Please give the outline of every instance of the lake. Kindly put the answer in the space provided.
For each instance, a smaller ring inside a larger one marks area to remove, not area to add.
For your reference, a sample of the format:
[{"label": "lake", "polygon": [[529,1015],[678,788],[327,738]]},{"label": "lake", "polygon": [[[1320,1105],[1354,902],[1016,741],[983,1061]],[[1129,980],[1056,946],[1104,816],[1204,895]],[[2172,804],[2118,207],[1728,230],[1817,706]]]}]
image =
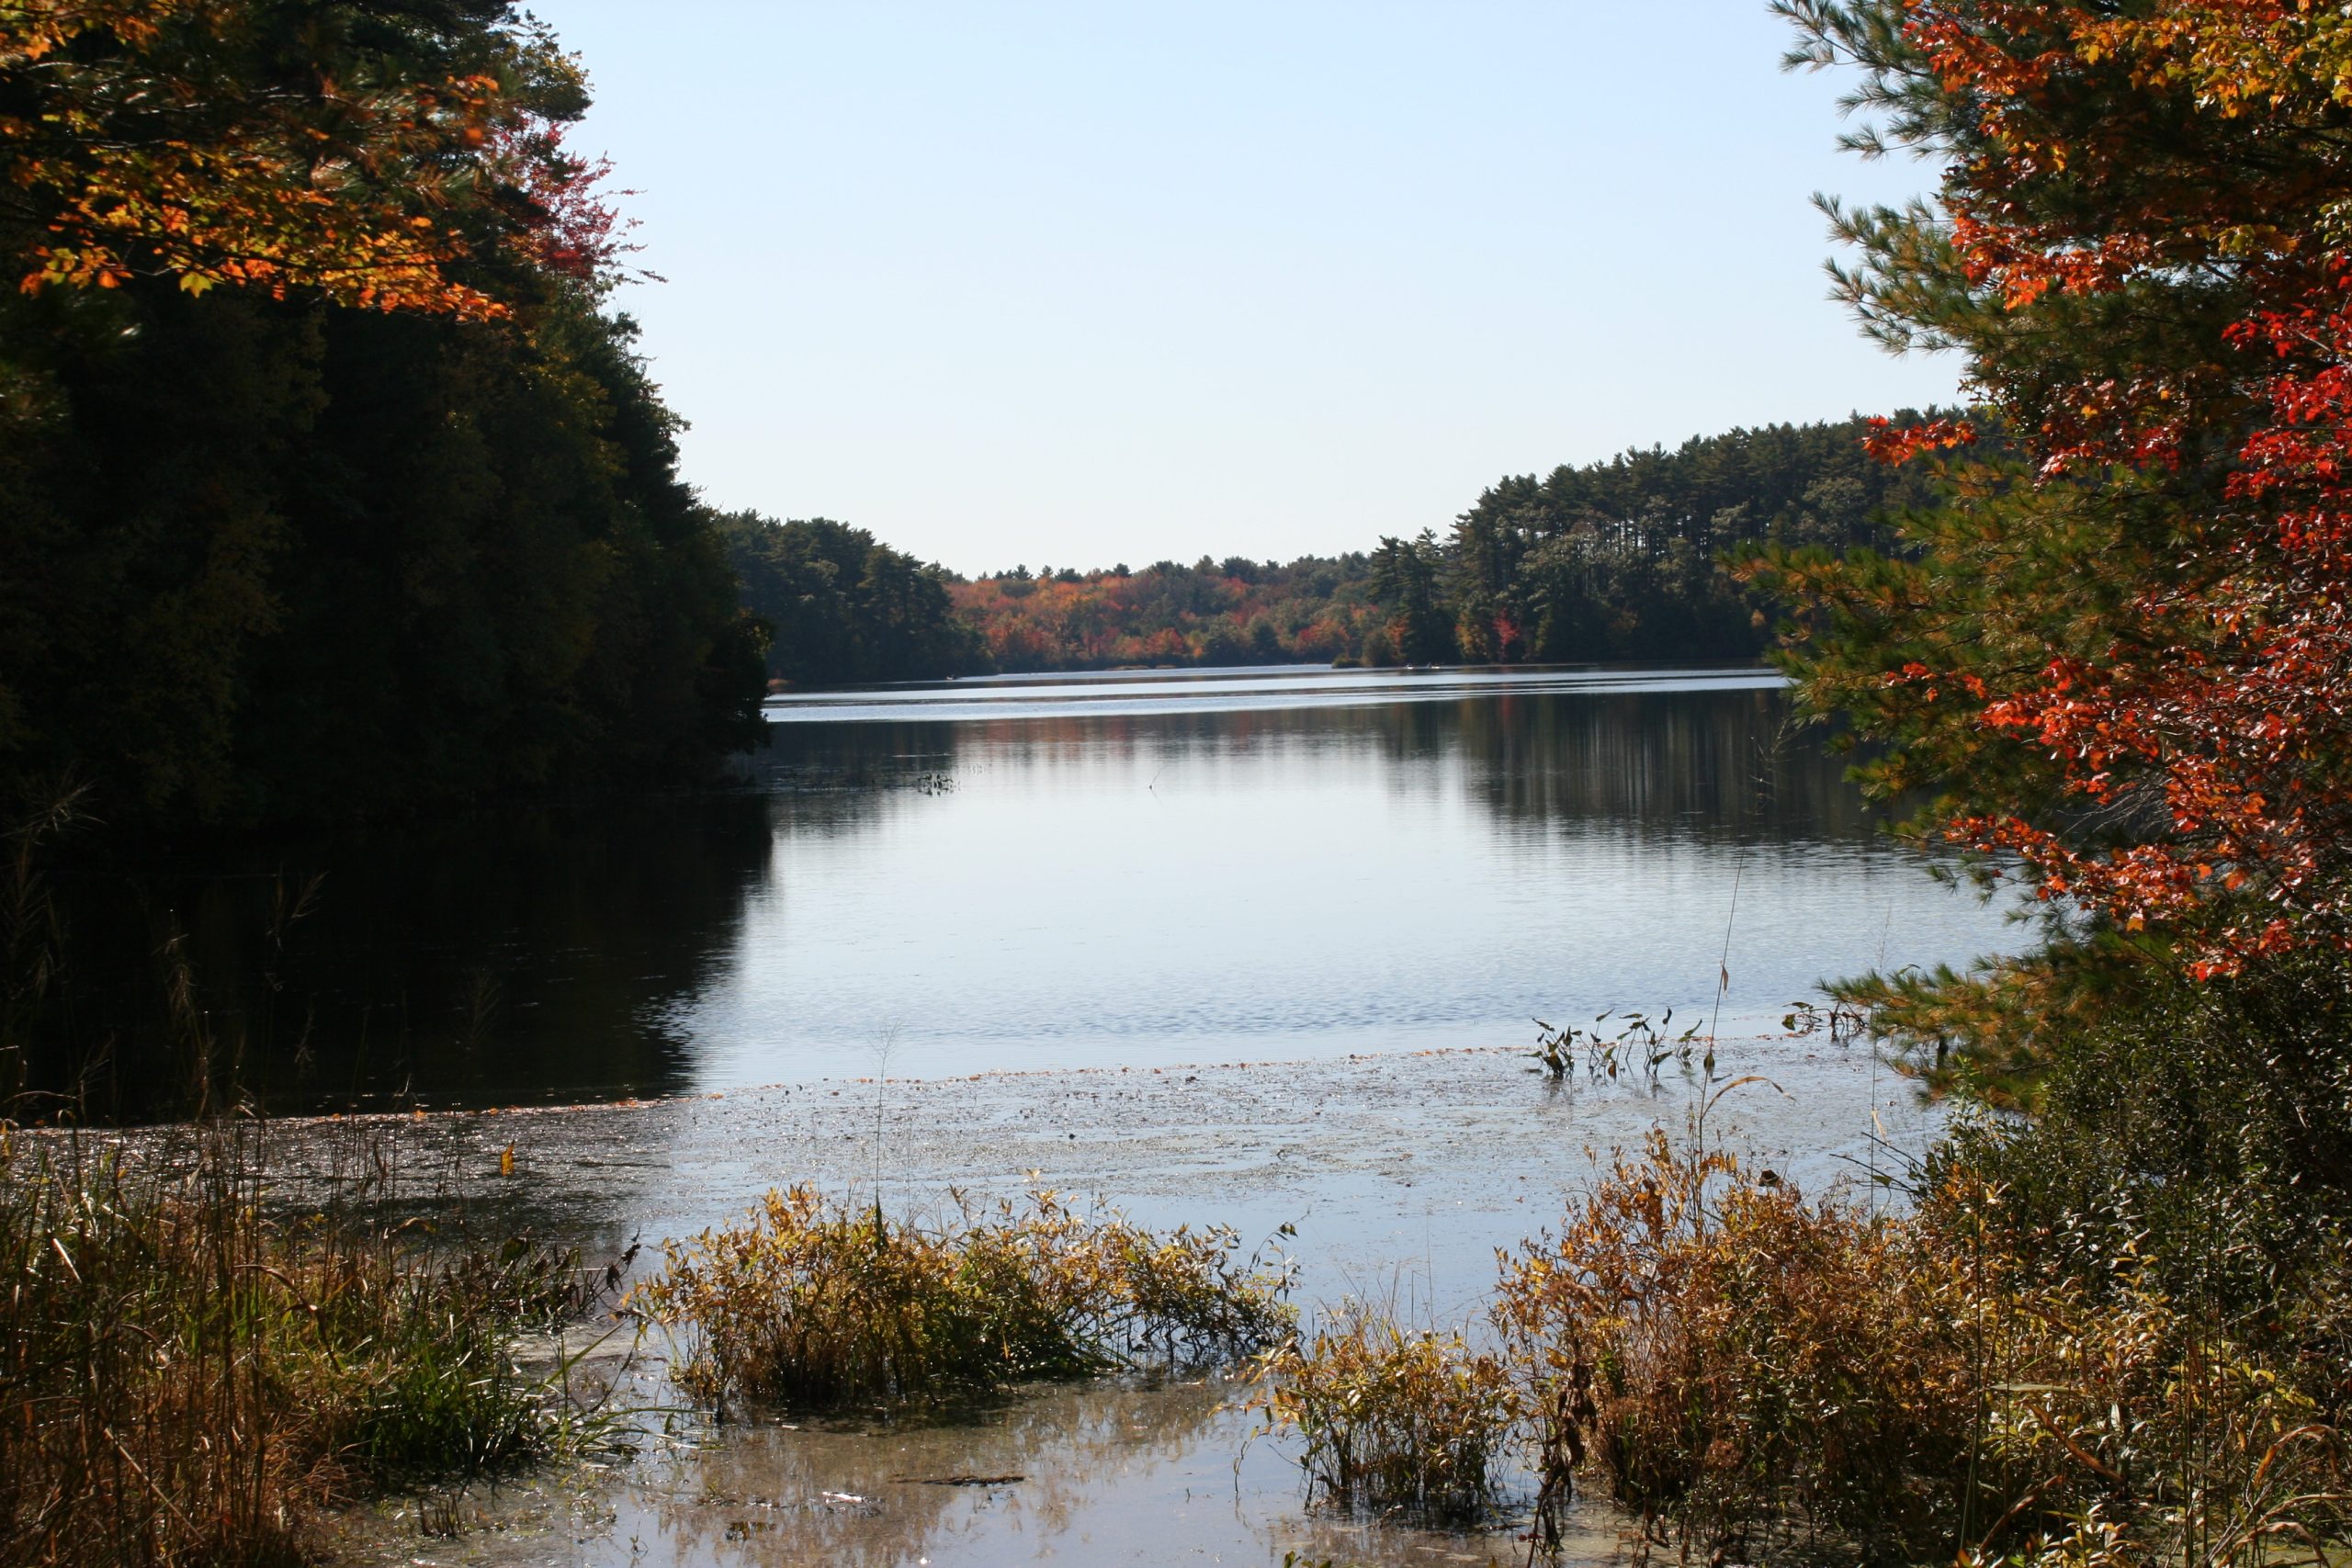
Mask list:
[{"label": "lake", "polygon": [[[509,1104],[661,1096],[829,1077],[1318,1058],[1532,1042],[1535,1018],[1566,1024],[1635,1009],[1703,1025],[1736,1034],[1768,1031],[1822,979],[1870,968],[1959,963],[2023,943],[2000,909],[1930,879],[1917,854],[1894,845],[1815,731],[1794,729],[1778,676],[1753,669],[1398,672],[1285,669],[1006,678],[799,696],[770,704],[772,744],[725,790],[468,815],[426,825],[210,852],[128,874],[85,874],[60,891],[73,928],[72,1035],[32,1066],[43,1088],[81,1089],[94,1113],[134,1118],[181,1111],[198,1081],[235,1082],[274,1110]],[[163,998],[176,975],[194,1001],[174,1010]]]}]

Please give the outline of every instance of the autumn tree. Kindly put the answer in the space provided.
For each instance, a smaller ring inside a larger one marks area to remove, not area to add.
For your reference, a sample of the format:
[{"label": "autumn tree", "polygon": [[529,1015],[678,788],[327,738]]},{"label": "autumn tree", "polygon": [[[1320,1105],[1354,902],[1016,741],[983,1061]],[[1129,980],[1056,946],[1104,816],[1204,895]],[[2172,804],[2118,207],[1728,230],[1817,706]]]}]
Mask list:
[{"label": "autumn tree", "polygon": [[2037,891],[2117,933],[2148,932],[2210,977],[2303,945],[2352,942],[2352,387],[2344,367],[2352,341],[2352,235],[2342,216],[2352,178],[2352,24],[2339,9],[2289,0],[2169,0],[2123,6],[2086,0],[1783,0],[1801,37],[1798,62],[1860,66],[1858,151],[1913,151],[1942,161],[1938,199],[1902,209],[1829,209],[1860,256],[1838,285],[1868,330],[1894,346],[1957,349],[1973,391],[2014,433],[2026,456],[2010,465],[1973,458],[1968,421],[1886,427],[1872,443],[1881,457],[1938,464],[1954,494],[1950,507],[1909,520],[1916,560],[1782,550],[1761,565],[1759,581],[1808,607],[1794,656],[1808,700],[1894,745],[1873,773],[1881,788],[1933,790],[1928,832],[2013,862]]},{"label": "autumn tree", "polygon": [[492,316],[501,305],[452,274],[471,247],[458,209],[479,191],[496,120],[514,112],[502,74],[518,63],[477,8],[450,7],[443,26],[404,26],[387,6],[276,6],[229,0],[27,0],[0,10],[0,222],[23,289],[78,285],[115,288],[138,276],[166,276],[192,293],[224,284],[262,288],[278,299],[296,288],[343,303]]},{"label": "autumn tree", "polygon": [[485,0],[30,0],[0,14],[0,797],[36,804],[75,784],[107,821],[167,826],[366,816],[591,779],[672,776],[757,733],[758,637],[739,609],[722,543],[678,475],[675,431],[609,298],[627,251],[626,223],[561,132],[587,106],[582,73],[542,28]]}]

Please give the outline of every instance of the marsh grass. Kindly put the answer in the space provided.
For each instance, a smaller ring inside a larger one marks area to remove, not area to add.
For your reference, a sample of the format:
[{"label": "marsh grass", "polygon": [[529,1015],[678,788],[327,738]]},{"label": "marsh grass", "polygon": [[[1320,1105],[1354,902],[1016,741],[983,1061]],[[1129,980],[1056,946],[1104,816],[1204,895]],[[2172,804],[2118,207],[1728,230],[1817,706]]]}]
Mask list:
[{"label": "marsh grass", "polygon": [[1265,1413],[1267,1431],[1288,1428],[1297,1435],[1310,1503],[1373,1513],[1399,1513],[1427,1524],[1463,1524],[1482,1518],[1496,1500],[1498,1465],[1509,1458],[1523,1413],[1517,1383],[1498,1357],[1473,1349],[1461,1332],[1401,1328],[1390,1314],[1351,1300],[1331,1314],[1307,1344],[1295,1338],[1261,1357],[1253,1369],[1266,1385],[1253,1405]]},{"label": "marsh grass", "polygon": [[2314,1257],[2294,1292],[2236,1308],[2146,1256],[2128,1235],[2092,1272],[2057,1265],[2058,1245],[2020,1230],[2017,1190],[1947,1156],[1921,1169],[1914,1204],[1895,1213],[1816,1198],[1708,1142],[1699,1118],[1682,1141],[1662,1132],[1611,1158],[1558,1229],[1500,1257],[1498,1285],[1479,1336],[1401,1325],[1396,1314],[1351,1302],[1307,1344],[1294,1339],[1259,1360],[1267,1427],[1295,1434],[1311,1503],[1465,1524],[1497,1512],[1496,1473],[1523,1461],[1538,1487],[1528,1541],[1537,1556],[1560,1544],[1564,1507],[1579,1485],[1594,1486],[1634,1517],[1643,1553],[1664,1549],[1683,1562],[1951,1562],[1964,1568],[2286,1568],[2352,1562],[2352,1446],[2345,1439],[2352,1364],[2343,1354],[2352,1266]]},{"label": "marsh grass", "polygon": [[1970,1433],[1964,1367],[1954,1347],[1926,1327],[1936,1304],[1908,1254],[1905,1227],[1803,1201],[1786,1183],[1752,1179],[1721,1149],[1679,1148],[1659,1130],[1638,1152],[1619,1155],[1559,1231],[1506,1258],[1493,1314],[1537,1427],[1545,1508],[1566,1499],[1579,1468],[1598,1473],[1612,1497],[1652,1527],[1704,1548],[1751,1549],[1774,1524],[1795,1518],[1813,1530],[1931,1534],[1932,1498],[1914,1484],[1921,1473],[1950,1474]]},{"label": "marsh grass", "polygon": [[691,1398],[722,1416],[748,1401],[818,1411],[865,1404],[914,1404],[989,1393],[1024,1382],[1082,1377],[1148,1364],[1206,1364],[1242,1357],[1289,1332],[1288,1270],[1237,1258],[1238,1238],[1227,1229],[1147,1231],[1110,1209],[1075,1210],[1050,1191],[986,1207],[959,1198],[947,1219],[929,1224],[828,1201],[806,1185],[770,1193],[741,1222],[668,1247],[665,1268],[633,1292],[630,1303],[678,1340],[672,1377]]},{"label": "marsh grass", "polygon": [[[580,1304],[582,1286],[569,1258],[517,1242],[488,1251],[451,1250],[423,1224],[370,1223],[355,1210],[275,1219],[267,1129],[251,1122],[212,1122],[136,1140],[102,1140],[0,1128],[0,1563],[54,1564],[298,1563],[314,1558],[323,1511],[381,1490],[450,1482],[511,1468],[546,1454],[565,1427],[541,1381],[520,1371],[508,1352],[519,1328],[557,1319]],[[391,1173],[379,1149],[359,1163],[379,1180]]]}]

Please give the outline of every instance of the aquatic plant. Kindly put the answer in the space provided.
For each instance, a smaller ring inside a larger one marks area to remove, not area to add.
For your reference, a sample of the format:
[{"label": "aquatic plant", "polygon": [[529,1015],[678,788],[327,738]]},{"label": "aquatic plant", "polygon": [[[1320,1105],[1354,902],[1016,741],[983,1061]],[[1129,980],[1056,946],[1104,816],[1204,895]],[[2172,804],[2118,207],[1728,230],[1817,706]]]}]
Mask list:
[{"label": "aquatic plant", "polygon": [[1700,1026],[1693,1024],[1679,1034],[1669,1034],[1673,1008],[1655,1021],[1640,1011],[1625,1014],[1614,1034],[1603,1034],[1600,1027],[1612,1016],[1613,1010],[1597,1016],[1590,1030],[1572,1025],[1559,1029],[1542,1020],[1533,1020],[1540,1032],[1535,1049],[1528,1053],[1537,1070],[1556,1082],[1570,1077],[1580,1064],[1589,1079],[1615,1079],[1622,1074],[1643,1074],[1654,1082],[1668,1061],[1685,1066],[1703,1046],[1707,1069],[1713,1071],[1713,1055],[1711,1036],[1702,1040]]},{"label": "aquatic plant", "polygon": [[350,1213],[285,1223],[267,1217],[270,1153],[265,1130],[252,1123],[198,1125],[138,1144],[25,1133],[0,1126],[0,1564],[99,1565],[305,1562],[322,1547],[313,1522],[323,1508],[383,1487],[455,1479],[508,1468],[548,1452],[565,1427],[540,1381],[520,1371],[508,1352],[519,1326],[561,1314],[579,1299],[571,1258],[519,1242],[487,1252],[451,1251],[420,1225],[366,1224]]},{"label": "aquatic plant", "polygon": [[1227,1228],[1149,1232],[1110,1209],[1076,1210],[1048,1190],[984,1207],[957,1196],[954,1214],[935,1225],[886,1216],[879,1206],[851,1208],[802,1185],[769,1192],[743,1220],[668,1246],[665,1269],[633,1291],[631,1303],[681,1339],[672,1375],[690,1396],[721,1416],[743,1399],[813,1408],[928,1400],[998,1390],[1021,1382],[1088,1376],[1141,1364],[1205,1362],[1243,1356],[1289,1331],[1288,1270],[1237,1259],[1238,1237]]},{"label": "aquatic plant", "polygon": [[1403,1511],[1428,1522],[1458,1523],[1477,1519],[1495,1499],[1496,1464],[1508,1456],[1523,1411],[1517,1386],[1503,1360],[1472,1348],[1460,1332],[1402,1328],[1388,1313],[1352,1300],[1340,1306],[1305,1346],[1295,1337],[1260,1359],[1255,1370],[1267,1382],[1254,1406],[1266,1414],[1267,1429],[1295,1431],[1311,1501],[1376,1512]]},{"label": "aquatic plant", "polygon": [[1792,1512],[1828,1527],[1901,1527],[1920,1510],[1910,1481],[1920,1471],[1948,1472],[1968,1432],[1957,1352],[1914,1329],[1925,1307],[1916,1273],[1894,1256],[1910,1239],[1902,1226],[1805,1203],[1769,1171],[1751,1179],[1722,1150],[1676,1148],[1660,1130],[1638,1154],[1620,1156],[1559,1232],[1506,1258],[1494,1312],[1538,1428],[1547,1503],[1566,1497],[1575,1469],[1589,1459],[1618,1502],[1646,1516],[1671,1520],[1711,1544]]}]

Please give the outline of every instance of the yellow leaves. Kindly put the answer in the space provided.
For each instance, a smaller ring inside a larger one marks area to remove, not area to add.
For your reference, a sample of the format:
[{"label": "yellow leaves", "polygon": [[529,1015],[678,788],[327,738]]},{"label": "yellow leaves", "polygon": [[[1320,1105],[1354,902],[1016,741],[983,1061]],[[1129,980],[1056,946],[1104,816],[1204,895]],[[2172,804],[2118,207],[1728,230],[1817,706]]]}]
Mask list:
[{"label": "yellow leaves", "polygon": [[2072,28],[2075,57],[2085,64],[2120,63],[2142,86],[2186,87],[2199,107],[2226,118],[2240,118],[2258,106],[2277,110],[2301,98],[2352,104],[2352,23],[2337,7],[2254,7],[2231,0],[2171,0],[2134,17],[2079,17]]},{"label": "yellow leaves", "polygon": [[[245,0],[23,0],[0,10],[0,62],[51,62],[27,83],[34,105],[0,124],[0,183],[55,207],[38,220],[60,237],[18,279],[28,293],[51,287],[121,288],[136,276],[168,276],[191,296],[221,285],[261,288],[277,298],[300,288],[346,305],[484,319],[506,314],[504,306],[449,276],[469,247],[420,209],[445,200],[449,155],[476,156],[501,103],[494,81],[472,74],[452,83],[335,88],[334,62],[321,60],[316,92],[305,95],[240,78],[234,57],[213,43],[245,24]],[[416,105],[455,102],[460,112],[431,123]]]},{"label": "yellow leaves", "polygon": [[16,0],[0,14],[0,65],[41,61],[85,33],[107,32],[130,49],[152,45],[166,21],[199,8],[198,0]]}]

